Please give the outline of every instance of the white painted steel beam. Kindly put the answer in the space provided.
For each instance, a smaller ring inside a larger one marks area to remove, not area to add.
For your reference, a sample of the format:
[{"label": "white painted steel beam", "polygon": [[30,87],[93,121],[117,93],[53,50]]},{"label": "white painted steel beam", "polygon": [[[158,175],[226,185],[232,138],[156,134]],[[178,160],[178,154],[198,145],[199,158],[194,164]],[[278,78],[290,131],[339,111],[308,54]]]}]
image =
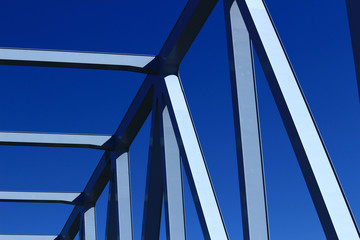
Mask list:
[{"label": "white painted steel beam", "polygon": [[233,108],[239,175],[243,231],[244,239],[269,239],[267,210],[265,186],[265,180],[263,170],[263,164],[261,142],[258,112],[255,77],[253,65],[252,47],[249,35],[237,4],[235,0],[224,0],[224,5],[229,61]]},{"label": "white painted steel beam", "polygon": [[195,204],[202,229],[205,239],[218,239],[216,240],[228,239],[228,237],[210,178],[203,155],[186,101],[179,78],[174,75],[170,75],[164,78],[165,96],[166,104],[168,107],[171,120],[176,136],[181,155]]},{"label": "white painted steel beam", "polygon": [[49,67],[78,68],[94,69],[117,70],[121,70],[145,73],[155,73],[159,70],[155,68],[157,64],[152,64],[156,56],[135,55],[129,54],[101,53],[68,51],[46,50],[24,49],[0,48],[0,64],[11,65],[36,66]]},{"label": "white painted steel beam", "polygon": [[112,148],[110,141],[111,135],[100,135],[78,134],[73,134],[51,133],[37,133],[15,132],[0,132],[0,145],[30,146],[55,147],[64,147],[83,148],[87,148],[100,149],[104,150]]},{"label": "white painted steel beam", "polygon": [[111,157],[113,173],[114,174],[113,178],[110,182],[109,193],[109,199],[108,210],[107,225],[108,239],[118,239],[118,235],[120,239],[133,239],[132,222],[131,195],[130,177],[129,156],[129,152],[123,152],[121,153],[113,153]]},{"label": "white painted steel beam", "polygon": [[7,235],[1,234],[0,236],[0,240],[53,240],[57,239],[58,236],[56,235]]},{"label": "white painted steel beam", "polygon": [[85,206],[87,207],[82,207],[81,216],[81,226],[79,236],[79,240],[96,240],[97,237],[96,232],[96,221],[95,210],[95,206]]},{"label": "white painted steel beam", "polygon": [[0,202],[32,202],[55,203],[61,203],[77,205],[82,204],[81,193],[54,192],[28,192],[8,191],[0,191]]},{"label": "white painted steel beam", "polygon": [[165,215],[166,221],[167,239],[178,240],[186,240],[186,235],[184,209],[183,187],[181,162],[179,149],[167,107],[165,107],[162,112],[162,119],[163,151],[163,163],[164,193]]},{"label": "white painted steel beam", "polygon": [[360,239],[359,232],[344,193],[342,189],[329,156],[299,84],[283,46],[266,7],[262,0],[237,0],[239,7],[258,56],[263,68],[290,139],[297,157],[324,231],[328,239],[341,239],[345,240],[354,239]]}]

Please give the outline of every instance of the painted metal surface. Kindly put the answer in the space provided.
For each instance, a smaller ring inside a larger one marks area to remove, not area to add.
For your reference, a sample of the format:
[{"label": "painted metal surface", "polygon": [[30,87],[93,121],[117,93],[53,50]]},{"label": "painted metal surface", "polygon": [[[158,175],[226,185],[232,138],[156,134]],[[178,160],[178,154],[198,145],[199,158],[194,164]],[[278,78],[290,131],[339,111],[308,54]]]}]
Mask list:
[{"label": "painted metal surface", "polygon": [[27,192],[11,191],[13,192],[7,191],[0,191],[0,202],[32,202],[55,203],[61,203],[77,205],[78,204],[82,204],[82,198],[81,193],[76,193],[54,192]]},{"label": "painted metal surface", "polygon": [[57,235],[0,235],[0,240],[53,240],[57,239]]},{"label": "painted metal surface", "polygon": [[159,88],[156,88],[156,92],[152,101],[152,116],[149,147],[148,160],[146,182],[144,205],[144,209],[142,227],[142,232],[141,239],[148,240],[155,239],[159,239],[160,233],[161,214],[162,210],[163,196],[163,180],[162,161],[161,138],[160,131],[161,123],[159,118],[160,116],[160,111],[158,107],[158,98]]},{"label": "painted metal surface", "polygon": [[299,163],[325,233],[328,239],[359,239],[359,233],[355,222],[344,194],[314,120],[303,94],[293,70],[269,15],[266,6],[262,0],[237,0],[241,12],[268,81]]},{"label": "painted metal surface", "polygon": [[[203,233],[205,239],[229,239],[207,168],[178,74],[180,64],[218,0],[189,0],[158,56],[75,52],[0,48],[0,64],[52,67],[82,68],[133,71],[148,74],[118,128],[112,136],[98,135],[30,133],[0,132],[0,145],[88,148],[106,150],[82,193],[0,192],[0,201],[19,201],[64,203],[76,205],[58,236],[18,235],[0,235],[0,239],[57,239],[72,240],[80,230],[80,239],[96,239],[95,203],[110,180],[108,215],[106,239],[132,239],[130,168],[128,149],[152,110],[152,117],[142,234],[142,239],[159,239],[163,196],[166,213],[167,239],[186,239],[180,159],[185,169]],[[326,235],[330,239],[359,239],[359,232],[324,145],[295,75],[263,1],[259,0],[225,0],[225,13],[227,30],[235,123],[239,169],[245,239],[269,239],[261,148],[251,48],[251,40],[260,59],[301,167]],[[353,24],[353,11],[349,10],[349,17],[353,37]]]},{"label": "painted metal surface", "polygon": [[345,0],[346,4],[349,23],[350,29],[354,61],[357,80],[359,93],[359,99],[360,97],[360,18],[359,14],[360,10],[360,1],[356,0]]},{"label": "painted metal surface", "polygon": [[178,77],[174,75],[170,75],[164,78],[164,81],[166,92],[164,93],[166,102],[174,129],[180,150],[193,198],[196,199],[195,204],[198,215],[204,236],[207,239],[215,239],[219,240],[224,239],[228,239],[227,233],[225,227],[217,201],[215,194],[198,140],[183,91]]},{"label": "painted metal surface", "polygon": [[182,13],[178,19],[175,25],[163,46],[159,54],[160,57],[165,63],[166,68],[163,71],[167,74],[177,74],[179,65],[189,49],[192,43],[201,29],[203,25],[206,21],[212,10],[215,6],[218,0],[189,0]]},{"label": "painted metal surface", "polygon": [[81,227],[79,236],[79,240],[96,240],[97,237],[96,232],[96,221],[95,210],[95,206],[85,206],[87,207],[82,207],[81,216],[81,224],[80,222]]},{"label": "painted metal surface", "polygon": [[115,218],[110,220],[109,224],[115,225],[118,230],[116,232],[118,233],[113,237],[116,239],[118,235],[120,239],[133,239],[132,221],[131,198],[130,172],[129,159],[129,153],[127,151],[119,153],[115,153],[111,156],[113,165],[113,170],[114,178],[111,184],[110,189],[111,193],[110,200],[115,202],[109,204],[114,208],[110,210],[116,212],[111,216],[115,216]]},{"label": "painted metal surface", "polygon": [[112,135],[100,135],[78,134],[71,134],[49,133],[38,133],[4,132],[0,132],[0,145],[32,146],[57,147],[87,148],[100,149],[104,150],[108,149],[112,147],[109,141]]},{"label": "painted metal surface", "polygon": [[256,91],[255,75],[253,65],[252,47],[250,38],[236,1],[232,0],[224,0],[225,21],[226,25],[228,53],[229,57],[230,73],[234,119],[239,175],[243,231],[244,239],[269,239],[268,221],[265,186],[259,121]]},{"label": "painted metal surface", "polygon": [[161,141],[163,150],[163,167],[164,189],[164,197],[165,211],[167,235],[167,239],[180,240],[186,239],[184,208],[183,188],[181,160],[180,157],[179,149],[167,107],[165,107],[162,112],[162,117],[163,141]]},{"label": "painted metal surface", "polygon": [[99,53],[67,51],[45,50],[22,49],[0,48],[0,64],[11,65],[36,66],[49,67],[81,68],[94,69],[117,70],[121,70],[148,73],[155,73],[156,71],[151,64],[155,57],[153,56],[122,54]]}]

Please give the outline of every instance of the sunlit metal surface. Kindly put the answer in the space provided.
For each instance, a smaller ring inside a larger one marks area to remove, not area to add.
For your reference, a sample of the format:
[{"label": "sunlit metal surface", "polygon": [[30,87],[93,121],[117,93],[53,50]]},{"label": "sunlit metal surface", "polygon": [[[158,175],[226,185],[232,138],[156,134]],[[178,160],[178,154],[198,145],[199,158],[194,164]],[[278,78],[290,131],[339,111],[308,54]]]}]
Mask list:
[{"label": "sunlit metal surface", "polygon": [[53,240],[57,239],[57,236],[55,235],[0,235],[0,240]]},{"label": "sunlit metal surface", "polygon": [[[0,239],[35,240],[72,240],[79,233],[79,239],[96,240],[95,204],[106,186],[110,181],[106,233],[106,239],[133,239],[129,147],[151,112],[152,116],[141,238],[149,240],[158,239],[160,234],[161,211],[164,198],[167,235],[168,239],[186,239],[182,170],[183,165],[188,180],[202,230],[205,239],[229,239],[225,225],[200,145],[178,73],[181,62],[216,4],[217,0],[189,0],[168,38],[157,56],[20,49],[0,48],[0,64],[11,65],[118,70],[146,73],[145,79],[114,135],[100,135],[0,132],[0,145],[51,147],[91,148],[105,151],[82,193],[26,192],[0,192],[0,202],[36,202],[63,203],[75,205],[71,214],[58,235],[0,235]],[[299,162],[326,235],[330,239],[359,239],[359,232],[324,144],[282,44],[263,0],[225,0],[224,5],[229,54],[235,129],[239,168],[240,192],[242,200],[244,240],[269,239],[266,199],[255,83],[253,68],[252,49],[253,44],[268,80]],[[349,11],[350,25],[353,33],[353,12]]]},{"label": "sunlit metal surface", "polygon": [[82,200],[81,197],[82,199],[81,193],[72,193],[50,192],[16,192],[4,191],[0,191],[0,202],[36,202],[61,203],[77,205],[77,204],[81,204]]},{"label": "sunlit metal surface", "polygon": [[245,239],[269,239],[268,223],[264,175],[263,168],[259,120],[257,102],[255,76],[253,65],[252,46],[250,38],[244,22],[237,4],[235,0],[224,0],[224,6],[228,48],[230,71],[235,130],[237,153],[239,173],[239,179],[241,195],[243,231]]},{"label": "sunlit metal surface", "polygon": [[110,141],[111,135],[99,135],[77,134],[71,134],[49,133],[31,133],[9,132],[0,132],[0,145],[6,145],[29,146],[34,146],[57,147],[62,147],[85,148],[90,148],[106,150],[112,147]]},{"label": "sunlit metal surface", "polygon": [[153,73],[155,72],[150,63],[156,58],[153,56],[122,54],[100,53],[66,51],[46,50],[22,49],[0,48],[0,63],[8,65],[18,65],[31,66],[54,67],[77,68],[119,70],[147,73]]}]

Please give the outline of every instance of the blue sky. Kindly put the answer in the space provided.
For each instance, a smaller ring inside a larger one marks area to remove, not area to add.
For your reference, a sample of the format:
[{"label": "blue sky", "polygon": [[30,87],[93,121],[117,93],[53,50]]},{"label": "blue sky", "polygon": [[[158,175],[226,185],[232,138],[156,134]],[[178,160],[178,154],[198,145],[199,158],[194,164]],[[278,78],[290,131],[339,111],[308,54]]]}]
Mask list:
[{"label": "blue sky", "polygon": [[[336,0],[291,1],[273,0],[266,3],[294,68],[328,150],[357,222],[360,222],[359,163],[360,110],[346,14],[345,2]],[[16,1],[2,0],[0,4],[0,47],[36,48],[145,54],[157,54],[162,46],[186,3],[184,0],[172,1],[48,1]],[[30,67],[0,66],[0,131],[11,131],[89,133],[112,134],[116,129],[144,78],[144,74],[110,71]],[[231,239],[242,239],[240,200],[238,187],[229,75],[222,1],[219,2],[180,66],[180,75],[229,235]],[[271,239],[325,239],[321,226],[296,159],[259,62],[255,59],[268,205]],[[19,191],[82,191],[102,154],[100,150],[0,146],[1,167],[0,172],[0,190]],[[0,203],[0,234],[58,234],[71,211],[71,206],[48,204]],[[140,238],[150,123],[149,118],[130,149],[134,234],[135,240]],[[188,239],[201,239],[202,235],[187,183],[184,178],[185,203]],[[107,193],[107,187],[97,205],[98,239],[104,239]]]}]

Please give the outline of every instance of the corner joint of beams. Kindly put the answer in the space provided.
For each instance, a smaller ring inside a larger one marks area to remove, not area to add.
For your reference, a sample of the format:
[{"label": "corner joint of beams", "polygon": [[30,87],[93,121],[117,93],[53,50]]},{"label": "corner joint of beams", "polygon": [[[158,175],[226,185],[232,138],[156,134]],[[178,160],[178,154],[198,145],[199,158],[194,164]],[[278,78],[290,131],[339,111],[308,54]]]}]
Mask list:
[{"label": "corner joint of beams", "polygon": [[153,72],[157,75],[165,75],[163,76],[172,75],[178,75],[179,69],[179,62],[168,58],[162,57],[164,56],[157,55],[154,60],[151,61],[146,67],[146,68],[153,69]]},{"label": "corner joint of beams", "polygon": [[113,176],[113,174],[115,167],[116,163],[115,162],[118,157],[124,153],[129,152],[129,148],[120,148],[112,151],[108,151],[106,152],[108,160],[109,162],[110,160],[111,168],[111,173],[110,180]]}]

